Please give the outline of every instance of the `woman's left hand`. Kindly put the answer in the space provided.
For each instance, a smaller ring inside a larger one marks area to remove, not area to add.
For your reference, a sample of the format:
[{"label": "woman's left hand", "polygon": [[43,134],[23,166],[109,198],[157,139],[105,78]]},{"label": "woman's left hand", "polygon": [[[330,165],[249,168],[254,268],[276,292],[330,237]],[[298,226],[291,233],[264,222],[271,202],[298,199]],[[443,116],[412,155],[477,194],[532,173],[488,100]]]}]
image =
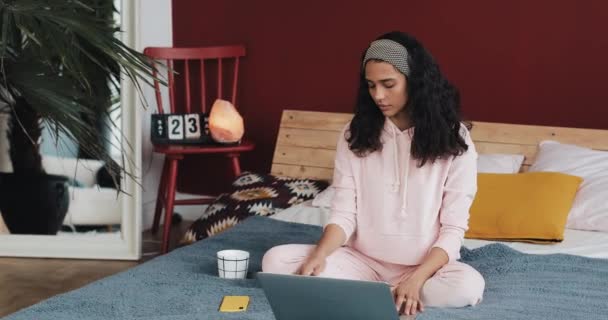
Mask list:
[{"label": "woman's left hand", "polygon": [[426,280],[418,277],[412,276],[401,282],[394,291],[396,305],[397,311],[406,315],[415,315],[418,311],[423,312],[424,310],[424,306],[421,300],[420,296],[420,292]]}]

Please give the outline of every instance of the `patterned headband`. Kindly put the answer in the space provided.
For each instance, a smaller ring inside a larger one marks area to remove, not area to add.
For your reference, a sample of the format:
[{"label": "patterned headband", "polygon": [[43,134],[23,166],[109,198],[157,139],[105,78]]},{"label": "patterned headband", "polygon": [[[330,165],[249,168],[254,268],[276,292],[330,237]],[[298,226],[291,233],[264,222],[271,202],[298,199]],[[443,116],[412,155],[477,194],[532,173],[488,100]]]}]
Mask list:
[{"label": "patterned headband", "polygon": [[410,70],[408,62],[409,56],[406,48],[400,44],[392,40],[386,39],[381,39],[372,42],[366,52],[362,67],[365,68],[366,63],[371,59],[381,60],[391,64],[402,73],[408,77],[410,73]]}]

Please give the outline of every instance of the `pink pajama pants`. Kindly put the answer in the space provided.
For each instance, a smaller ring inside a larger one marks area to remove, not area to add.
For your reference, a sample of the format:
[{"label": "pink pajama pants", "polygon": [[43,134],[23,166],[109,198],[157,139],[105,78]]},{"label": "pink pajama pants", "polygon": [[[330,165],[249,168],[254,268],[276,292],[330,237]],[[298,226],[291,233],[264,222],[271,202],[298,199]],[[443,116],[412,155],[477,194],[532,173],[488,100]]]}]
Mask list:
[{"label": "pink pajama pants", "polygon": [[[421,291],[421,298],[423,305],[431,307],[462,307],[479,303],[482,299],[485,283],[480,273],[468,265],[454,260],[441,268],[430,278],[425,283]],[[349,247],[340,247],[326,259],[326,266],[320,277],[370,281],[384,281],[393,287],[397,286],[401,281],[409,277],[416,267],[381,262],[367,256]],[[315,247],[314,245],[291,244],[273,247],[263,256],[262,267],[263,272],[285,274],[294,274]]]}]

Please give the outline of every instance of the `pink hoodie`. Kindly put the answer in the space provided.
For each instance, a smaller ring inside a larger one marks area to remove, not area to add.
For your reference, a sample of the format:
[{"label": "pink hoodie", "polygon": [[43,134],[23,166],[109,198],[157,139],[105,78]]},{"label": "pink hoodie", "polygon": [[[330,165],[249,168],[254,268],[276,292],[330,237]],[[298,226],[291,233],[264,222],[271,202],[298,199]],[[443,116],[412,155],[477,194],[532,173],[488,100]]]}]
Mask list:
[{"label": "pink hoodie", "polygon": [[335,190],[330,218],[327,224],[336,224],[343,229],[347,237],[346,245],[351,246],[366,255],[381,261],[405,265],[417,265],[421,263],[432,247],[438,247],[446,251],[451,261],[458,259],[461,245],[468,226],[469,210],[477,189],[477,154],[468,130],[462,125],[461,134],[470,148],[460,156],[440,159],[433,163],[428,162],[421,168],[417,167],[418,161],[411,156],[410,150],[414,128],[402,131],[387,117],[381,136],[383,148],[362,158],[357,157],[348,147],[348,143],[343,137],[349,126],[342,131],[337,147],[333,183]]}]

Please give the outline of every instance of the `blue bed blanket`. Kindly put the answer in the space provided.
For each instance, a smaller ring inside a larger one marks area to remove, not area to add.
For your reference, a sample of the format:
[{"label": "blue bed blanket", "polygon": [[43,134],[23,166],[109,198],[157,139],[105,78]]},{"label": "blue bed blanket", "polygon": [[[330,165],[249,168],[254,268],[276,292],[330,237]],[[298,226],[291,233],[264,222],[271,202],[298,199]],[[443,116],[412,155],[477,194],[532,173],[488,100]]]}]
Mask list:
[{"label": "blue bed blanket", "polygon": [[[241,249],[251,252],[250,270],[252,274],[260,270],[261,259],[265,251],[276,245],[290,243],[315,243],[322,232],[320,227],[278,221],[263,217],[251,217],[226,232],[175,251],[123,272],[95,282],[80,289],[59,295],[6,317],[7,320],[82,319],[144,319],[155,320],[236,319],[269,320],[274,319],[267,300],[255,279],[230,280],[217,278],[217,263],[215,253],[223,249]],[[473,250],[461,249],[462,261],[476,268],[486,279],[486,289],[483,302],[477,306],[458,309],[427,308],[417,319],[545,319],[557,320],[588,319],[608,319],[608,260],[587,258],[563,254],[545,255],[533,255],[521,253],[499,244],[493,244]],[[224,295],[249,295],[252,301],[245,313],[218,313],[218,307]]]}]

